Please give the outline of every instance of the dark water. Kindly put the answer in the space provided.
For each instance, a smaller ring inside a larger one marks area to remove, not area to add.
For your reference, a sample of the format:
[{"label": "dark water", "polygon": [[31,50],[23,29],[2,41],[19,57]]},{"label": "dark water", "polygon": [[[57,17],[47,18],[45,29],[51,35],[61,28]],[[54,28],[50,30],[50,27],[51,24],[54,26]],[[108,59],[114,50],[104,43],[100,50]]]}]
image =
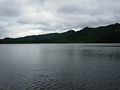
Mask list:
[{"label": "dark water", "polygon": [[120,44],[30,44],[13,44],[7,45],[0,45],[0,90],[120,90]]}]

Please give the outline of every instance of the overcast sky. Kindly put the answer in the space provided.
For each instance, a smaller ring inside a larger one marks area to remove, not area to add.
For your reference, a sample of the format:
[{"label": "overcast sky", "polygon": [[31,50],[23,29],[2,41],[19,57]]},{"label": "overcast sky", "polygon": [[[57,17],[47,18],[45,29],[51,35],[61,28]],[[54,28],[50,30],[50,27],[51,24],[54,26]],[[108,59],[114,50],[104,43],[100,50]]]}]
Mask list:
[{"label": "overcast sky", "polygon": [[95,26],[93,27],[104,25],[115,23],[119,23],[120,21],[120,0],[0,0],[0,38],[9,37],[19,37],[29,35],[33,35],[46,33],[57,32],[62,32],[66,30],[73,29],[80,29],[85,27],[86,26]]}]

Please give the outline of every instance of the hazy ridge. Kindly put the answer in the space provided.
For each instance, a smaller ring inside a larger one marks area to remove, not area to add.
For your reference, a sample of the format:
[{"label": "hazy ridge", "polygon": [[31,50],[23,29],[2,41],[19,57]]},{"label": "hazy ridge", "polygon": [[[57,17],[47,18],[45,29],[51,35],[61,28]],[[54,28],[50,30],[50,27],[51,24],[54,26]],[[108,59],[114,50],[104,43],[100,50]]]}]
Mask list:
[{"label": "hazy ridge", "polygon": [[10,38],[0,39],[0,43],[9,43],[7,44],[12,43],[120,43],[120,24],[118,23],[114,24],[113,24],[106,26],[101,26],[96,28],[88,27],[84,28],[81,30],[75,32],[74,30],[70,30],[66,32],[62,33],[54,33],[39,35],[35,35],[23,37],[17,38]]}]

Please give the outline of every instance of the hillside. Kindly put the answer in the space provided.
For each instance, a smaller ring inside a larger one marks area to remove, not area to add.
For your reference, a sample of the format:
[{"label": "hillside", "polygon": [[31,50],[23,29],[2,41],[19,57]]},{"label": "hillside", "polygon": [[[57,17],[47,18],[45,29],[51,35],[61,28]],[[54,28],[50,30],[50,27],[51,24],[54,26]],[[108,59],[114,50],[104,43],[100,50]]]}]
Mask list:
[{"label": "hillside", "polygon": [[103,26],[96,28],[87,27],[81,30],[75,32],[74,30],[70,30],[66,32],[62,33],[54,33],[39,35],[28,36],[24,37],[16,38],[7,38],[0,40],[0,43],[120,43],[120,24],[116,23],[117,24],[112,24],[107,26]]}]

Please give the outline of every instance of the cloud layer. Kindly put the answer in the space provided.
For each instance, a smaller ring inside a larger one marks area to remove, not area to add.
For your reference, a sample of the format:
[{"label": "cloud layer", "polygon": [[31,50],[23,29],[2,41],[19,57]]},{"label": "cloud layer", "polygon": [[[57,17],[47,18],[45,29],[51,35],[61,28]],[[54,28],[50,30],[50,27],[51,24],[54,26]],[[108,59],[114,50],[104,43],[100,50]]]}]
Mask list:
[{"label": "cloud layer", "polygon": [[29,35],[40,34],[54,32],[61,32],[65,30],[72,29],[78,29],[82,28],[86,26],[97,26],[120,22],[120,0],[0,0],[0,38],[9,37],[19,37]]}]

